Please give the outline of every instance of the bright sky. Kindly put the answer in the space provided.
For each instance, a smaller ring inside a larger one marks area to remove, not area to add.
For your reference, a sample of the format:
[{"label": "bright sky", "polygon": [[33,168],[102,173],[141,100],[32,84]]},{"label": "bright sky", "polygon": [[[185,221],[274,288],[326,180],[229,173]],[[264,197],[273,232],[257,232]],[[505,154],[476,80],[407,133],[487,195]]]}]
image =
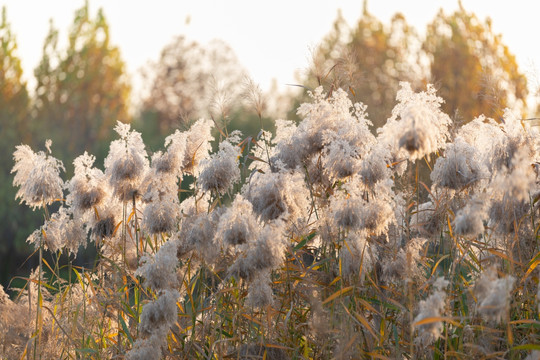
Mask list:
[{"label": "bright sky", "polygon": [[[339,7],[350,26],[354,24],[362,12],[362,0],[275,0],[267,1],[241,0],[177,0],[128,1],[114,0],[90,0],[90,9],[93,18],[98,8],[103,8],[109,24],[113,44],[119,46],[133,80],[136,92],[140,93],[141,81],[137,80],[140,70],[149,60],[156,61],[163,47],[177,35],[185,35],[189,38],[203,43],[215,38],[222,38],[234,49],[240,61],[247,69],[253,78],[264,89],[268,89],[274,77],[281,90],[286,84],[295,82],[295,72],[302,72],[309,64],[310,51],[330,29]],[[26,78],[33,88],[32,74],[41,57],[43,41],[49,27],[49,19],[53,19],[56,28],[60,29],[60,41],[65,40],[76,9],[84,5],[84,0],[0,0],[0,5],[6,5],[8,19],[17,38],[21,58]],[[517,57],[523,72],[529,75],[540,66],[540,48],[537,43],[540,32],[537,24],[540,7],[540,1],[534,0],[462,0],[464,7],[483,19],[487,16],[492,18],[495,32],[503,34],[503,41]],[[386,24],[395,12],[403,13],[407,21],[421,33],[442,6],[448,14],[457,8],[457,0],[370,0],[367,9]]]}]

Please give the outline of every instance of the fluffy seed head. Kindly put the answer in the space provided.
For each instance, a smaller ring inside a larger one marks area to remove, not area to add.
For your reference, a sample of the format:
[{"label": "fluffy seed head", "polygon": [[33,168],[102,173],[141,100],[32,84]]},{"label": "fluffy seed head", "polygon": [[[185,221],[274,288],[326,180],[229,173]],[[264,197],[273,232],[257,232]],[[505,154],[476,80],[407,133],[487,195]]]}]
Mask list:
[{"label": "fluffy seed head", "polygon": [[487,179],[489,174],[487,169],[478,156],[478,150],[470,144],[466,143],[463,138],[457,137],[452,144],[447,145],[444,157],[439,157],[436,162],[433,170],[430,176],[432,181],[438,186],[455,190],[459,190],[467,186],[473,185],[483,179]]},{"label": "fluffy seed head", "polygon": [[273,303],[273,292],[271,287],[269,284],[271,282],[269,273],[263,271],[257,274],[250,284],[248,294],[246,298],[246,305],[256,308],[262,308]]},{"label": "fluffy seed head", "polygon": [[[437,317],[441,317],[444,311],[446,296],[445,288],[448,286],[449,282],[442,277],[439,277],[436,281],[434,285],[435,290],[427,299],[420,302],[420,309],[419,314],[414,318],[414,323],[417,323],[425,319]],[[424,324],[416,326],[419,330],[419,335],[415,340],[415,342],[423,346],[431,344],[438,339],[441,335],[443,328],[442,322],[438,321]]]},{"label": "fluffy seed head", "polygon": [[177,316],[177,307],[176,302],[180,295],[177,290],[164,290],[156,300],[143,306],[139,326],[139,330],[143,336],[149,336],[153,333],[162,329],[169,329],[176,322]]},{"label": "fluffy seed head", "polygon": [[511,293],[513,287],[516,280],[513,276],[509,275],[503,278],[498,278],[496,268],[492,267],[481,273],[480,277],[476,280],[474,290],[475,297],[477,298],[477,310],[486,321],[495,322],[500,322],[506,320],[507,314],[509,310]]},{"label": "fluffy seed head", "polygon": [[242,195],[237,195],[230,208],[228,208],[220,218],[216,233],[216,237],[221,238],[224,244],[228,246],[232,246],[241,245],[253,241],[257,236],[259,230],[257,222],[253,212],[253,208],[250,202],[244,199]]},{"label": "fluffy seed head", "polygon": [[[45,204],[50,204],[56,200],[62,199],[64,183],[59,175],[61,170],[65,170],[61,161],[43,152],[34,153],[28,145],[18,145],[13,155],[15,164],[10,173],[15,173],[13,185],[20,187],[16,195],[16,199],[20,199],[33,209],[42,207]],[[50,149],[51,140],[47,140],[47,148]]]},{"label": "fluffy seed head", "polygon": [[286,173],[269,173],[267,174],[255,173],[251,180],[250,184],[244,189],[245,197],[252,203],[254,212],[258,215],[263,222],[275,220],[282,217],[288,217],[292,222],[305,216],[310,205],[309,200],[309,192],[306,188],[303,175],[297,172],[291,173]]},{"label": "fluffy seed head", "polygon": [[240,149],[227,141],[222,141],[219,146],[220,150],[209,159],[201,160],[201,171],[197,180],[201,185],[203,191],[212,191],[221,194],[223,194],[229,190],[234,184],[240,180],[240,169],[238,166],[238,159],[240,155]]},{"label": "fluffy seed head", "polygon": [[85,153],[74,160],[75,173],[72,179],[68,182],[67,187],[70,193],[67,198],[67,203],[71,205],[75,214],[81,215],[96,206],[99,206],[105,200],[108,195],[109,190],[102,171],[93,167],[95,157],[85,152]]},{"label": "fluffy seed head", "polygon": [[211,145],[210,142],[214,139],[211,134],[211,131],[213,127],[213,121],[201,119],[194,124],[192,126],[186,134],[186,145],[184,155],[182,162],[182,168],[183,172],[196,176],[198,176],[200,170],[199,168],[199,164],[201,160],[207,157],[211,149]]},{"label": "fluffy seed head", "polygon": [[168,240],[165,244],[162,245],[154,256],[145,255],[141,259],[142,264],[136,271],[136,275],[141,275],[144,279],[144,286],[152,288],[155,291],[170,289],[174,287],[177,281],[175,269],[178,262],[177,256],[178,246],[178,240],[173,238]]},{"label": "fluffy seed head", "polygon": [[171,232],[175,227],[179,213],[179,206],[172,200],[168,200],[164,198],[160,201],[155,201],[145,206],[143,214],[143,227],[147,230],[149,234],[157,234]]},{"label": "fluffy seed head", "polygon": [[330,179],[334,181],[342,179],[351,176],[358,170],[359,162],[359,156],[357,153],[356,149],[352,148],[348,142],[342,139],[334,139],[326,146],[322,161],[324,169],[328,174]]},{"label": "fluffy seed head", "polygon": [[382,180],[390,178],[391,172],[386,162],[390,155],[387,148],[383,146],[375,146],[368,155],[361,163],[359,173],[362,181],[367,188],[373,189],[376,184]]},{"label": "fluffy seed head", "polygon": [[483,221],[487,216],[483,203],[479,201],[474,201],[470,203],[458,212],[454,221],[454,229],[457,234],[461,235],[465,235],[476,236],[484,232],[484,226]]},{"label": "fluffy seed head", "polygon": [[251,280],[262,271],[271,270],[279,266],[283,262],[286,245],[281,233],[283,225],[281,222],[277,224],[265,226],[256,241],[248,247],[246,251],[240,254],[228,271],[233,276],[244,279]]},{"label": "fluffy seed head", "polygon": [[365,204],[362,210],[361,220],[362,222],[361,226],[367,230],[372,234],[376,236],[383,234],[388,228],[389,224],[394,221],[394,213],[391,207],[388,202],[377,199]]},{"label": "fluffy seed head", "polygon": [[105,160],[105,174],[109,177],[109,181],[115,195],[122,201],[129,201],[136,195],[140,195],[140,191],[139,187],[149,166],[146,150],[140,133],[130,130],[130,125],[118,122],[115,131],[120,135],[120,139],[111,142],[110,146],[109,153]]},{"label": "fluffy seed head", "polygon": [[97,221],[92,230],[92,235],[98,239],[109,238],[113,236],[115,229],[116,225],[115,216],[111,215]]},{"label": "fluffy seed head", "polygon": [[76,255],[80,246],[86,244],[86,231],[84,231],[82,222],[71,214],[67,208],[61,207],[58,212],[52,215],[50,220],[48,220],[42,228],[44,243],[45,247],[54,252],[56,252],[64,248],[69,252]]},{"label": "fluffy seed head", "polygon": [[378,130],[380,143],[386,144],[393,154],[401,154],[401,150],[405,151],[400,158],[408,154],[408,158],[412,161],[428,156],[439,149],[444,148],[446,141],[449,136],[448,127],[452,120],[439,109],[443,100],[436,96],[434,86],[428,85],[426,92],[415,93],[409,83],[403,82],[397,96],[398,103],[393,109],[392,116],[384,126]]}]

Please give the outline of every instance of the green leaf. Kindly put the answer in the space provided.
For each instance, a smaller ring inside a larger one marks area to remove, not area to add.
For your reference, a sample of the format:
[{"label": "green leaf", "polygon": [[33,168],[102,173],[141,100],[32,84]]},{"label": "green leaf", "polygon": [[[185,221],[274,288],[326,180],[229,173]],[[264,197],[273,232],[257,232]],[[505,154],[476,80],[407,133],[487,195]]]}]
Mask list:
[{"label": "green leaf", "polygon": [[122,316],[120,315],[119,314],[118,318],[123,330],[127,337],[131,345],[132,344],[134,343],[133,339],[130,334],[130,332]]},{"label": "green leaf", "polygon": [[302,238],[302,240],[295,245],[293,249],[295,251],[296,251],[302,248],[305,244],[316,236],[316,232],[314,230],[313,232],[306,236]]},{"label": "green leaf", "polygon": [[522,344],[524,345],[520,345],[512,347],[511,350],[540,350],[540,344]]},{"label": "green leaf", "polygon": [[76,352],[86,353],[90,353],[93,354],[97,353],[97,350],[89,348],[83,348],[81,349],[76,349]]},{"label": "green leaf", "polygon": [[304,238],[293,247],[294,252],[295,251],[298,251],[300,249],[304,246],[305,246],[308,240],[308,238],[306,237]]}]

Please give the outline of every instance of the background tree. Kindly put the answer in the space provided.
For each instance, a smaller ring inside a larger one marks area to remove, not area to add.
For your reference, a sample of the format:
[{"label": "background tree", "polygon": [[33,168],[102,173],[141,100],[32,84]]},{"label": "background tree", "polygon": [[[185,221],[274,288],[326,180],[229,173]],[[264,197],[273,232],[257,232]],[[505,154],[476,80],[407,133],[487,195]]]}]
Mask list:
[{"label": "background tree", "polygon": [[354,28],[350,29],[339,12],[331,31],[323,40],[314,54],[314,59],[305,83],[310,87],[321,85],[334,88],[340,87],[349,90],[355,101],[360,101],[367,105],[370,117],[376,127],[382,126],[390,115],[395,102],[395,97],[400,81],[408,81],[416,85],[423,78],[425,71],[419,64],[417,51],[420,47],[420,42],[415,32],[406,22],[405,18],[400,14],[396,14],[392,19],[390,25],[386,26],[374,16],[368,12],[366,1],[362,15]]},{"label": "background tree", "polygon": [[221,40],[213,40],[205,46],[189,40],[182,36],[178,36],[163,49],[159,60],[147,70],[145,76],[150,89],[149,93],[145,95],[141,112],[141,120],[144,130],[148,133],[154,133],[162,136],[170,134],[178,127],[200,117],[207,117],[213,113],[218,117],[226,117],[235,112],[241,103],[244,81],[246,73],[237,58],[233,50]]},{"label": "background tree", "polygon": [[503,44],[501,36],[493,33],[490,19],[482,23],[473,13],[467,13],[460,2],[459,10],[448,16],[441,10],[427,29],[427,35],[423,47],[430,59],[431,81],[437,84],[439,90],[438,94],[446,100],[443,110],[452,116],[456,111],[466,122],[481,114],[498,119],[502,116],[503,109],[508,106],[515,106],[524,108],[527,94],[527,81],[525,76],[519,72],[515,57],[510,52],[507,46]]},{"label": "background tree", "polygon": [[[112,129],[117,120],[130,121],[128,110],[130,89],[125,73],[125,65],[120,56],[119,49],[110,44],[109,28],[101,9],[94,20],[89,17],[88,2],[81,9],[77,10],[69,34],[68,45],[66,51],[59,51],[57,46],[58,32],[52,25],[43,48],[43,57],[35,72],[36,82],[36,99],[34,112],[35,120],[42,130],[40,141],[50,137],[53,141],[53,147],[63,161],[87,151],[103,160],[106,144],[112,135]],[[71,169],[71,164],[67,162],[66,167]]]},{"label": "background tree", "polygon": [[11,155],[19,143],[31,143],[28,120],[30,99],[25,83],[22,78],[23,73],[20,60],[17,56],[17,43],[7,19],[6,8],[3,6],[0,27],[0,130],[2,138],[0,145],[0,151],[3,155],[0,159],[0,217],[2,224],[0,235],[0,258],[5,260],[0,262],[0,282],[5,285],[9,275],[13,275],[16,266],[20,265],[24,259],[26,237],[39,224],[40,218],[29,209],[21,206],[15,200],[16,190],[12,184],[12,176],[10,172],[13,166],[13,160]]}]

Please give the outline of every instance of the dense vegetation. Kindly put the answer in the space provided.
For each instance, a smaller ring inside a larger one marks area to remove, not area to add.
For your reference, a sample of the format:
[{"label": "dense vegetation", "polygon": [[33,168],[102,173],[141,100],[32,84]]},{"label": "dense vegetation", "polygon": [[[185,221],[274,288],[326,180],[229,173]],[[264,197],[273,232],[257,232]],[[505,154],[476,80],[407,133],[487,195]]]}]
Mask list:
[{"label": "dense vegetation", "polygon": [[[386,124],[373,136],[364,104],[350,102],[346,92],[338,88],[330,95],[317,88],[310,101],[298,107],[299,123],[278,119],[276,135],[263,131],[258,138],[242,138],[241,132],[222,133],[218,151],[210,155],[213,121],[200,119],[188,131],[176,131],[165,139],[164,149],[148,156],[140,134],[119,121],[115,128],[119,138],[110,144],[104,170],[94,167],[95,157],[86,153],[74,159],[75,175],[65,182],[59,177],[63,164],[51,155],[51,141],[46,142],[47,152],[35,152],[25,144],[14,152],[16,196],[29,206],[43,210],[46,222],[28,238],[39,254],[39,265],[13,302],[2,292],[2,349],[8,358],[23,353],[46,358],[111,358],[125,355],[127,359],[256,357],[277,358],[362,358],[499,356],[517,358],[538,347],[538,278],[535,268],[540,262],[538,235],[538,133],[507,111],[502,125],[482,116],[459,128],[440,109],[441,101],[432,86],[417,94],[404,82],[397,96],[398,102]],[[95,246],[99,255],[93,268],[74,267],[70,259],[66,266],[45,261],[42,252],[76,254],[81,246]],[[424,163],[430,170],[431,187],[418,180],[419,169]],[[194,179],[187,196],[180,200],[181,183],[189,176]],[[51,203],[62,201],[59,211],[49,214]],[[67,268],[68,280],[60,275]]]},{"label": "dense vegetation", "polygon": [[[110,44],[107,23],[101,11],[91,20],[87,4],[76,13],[66,49],[57,49],[58,32],[53,26],[45,41],[43,58],[35,73],[37,84],[31,95],[27,90],[4,8],[2,19],[0,122],[3,135],[2,149],[14,159],[2,158],[1,214],[6,220],[1,231],[2,283],[12,285],[0,287],[0,358],[252,359],[456,358],[540,358],[539,222],[539,130],[527,119],[527,85],[507,47],[491,32],[490,21],[483,23],[463,9],[449,16],[439,12],[426,39],[420,39],[400,14],[386,27],[365,10],[354,30],[340,18],[314,54],[314,63],[301,82],[308,91],[294,99],[274,96],[274,111],[267,107],[266,97],[246,76],[232,50],[219,40],[206,47],[178,36],[149,71],[150,91],[135,116],[129,115],[130,87],[118,49]],[[293,120],[279,120],[276,108]],[[208,66],[198,66],[192,58],[203,59]]]}]

